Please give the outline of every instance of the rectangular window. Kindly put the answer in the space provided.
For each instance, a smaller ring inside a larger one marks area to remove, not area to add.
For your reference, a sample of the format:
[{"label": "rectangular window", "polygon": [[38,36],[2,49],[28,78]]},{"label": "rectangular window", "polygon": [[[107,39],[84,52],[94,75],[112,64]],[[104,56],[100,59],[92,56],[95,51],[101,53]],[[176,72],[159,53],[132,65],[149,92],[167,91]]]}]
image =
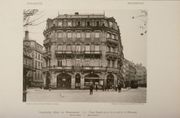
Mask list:
[{"label": "rectangular window", "polygon": [[66,59],[63,59],[62,62],[62,66],[66,66]]},{"label": "rectangular window", "polygon": [[96,24],[96,26],[99,26],[99,21],[97,21]]},{"label": "rectangular window", "polygon": [[72,38],[72,33],[67,33],[67,38]]},{"label": "rectangular window", "polygon": [[66,50],[70,52],[71,50],[71,46],[69,45],[67,45],[67,49]]},{"label": "rectangular window", "polygon": [[86,33],[86,38],[90,38],[90,33]]},{"label": "rectangular window", "polygon": [[67,59],[67,66],[72,66],[71,59]]},{"label": "rectangular window", "polygon": [[110,47],[108,45],[107,50],[109,53],[110,51]]},{"label": "rectangular window", "polygon": [[109,22],[110,29],[111,28],[113,27],[113,23],[111,22]]},{"label": "rectangular window", "polygon": [[81,34],[79,33],[77,33],[77,38],[81,38]]},{"label": "rectangular window", "polygon": [[100,49],[99,45],[95,45],[95,51],[99,51]]},{"label": "rectangular window", "polygon": [[86,45],[85,48],[86,51],[90,51],[90,45]]},{"label": "rectangular window", "polygon": [[64,50],[63,49],[62,45],[58,45],[58,50],[60,51]]},{"label": "rectangular window", "polygon": [[100,33],[96,32],[95,34],[95,38],[99,38],[100,37]]},{"label": "rectangular window", "polygon": [[90,26],[90,22],[88,20],[87,25],[88,26]]},{"label": "rectangular window", "polygon": [[113,52],[114,51],[112,47],[110,47],[110,52]]},{"label": "rectangular window", "polygon": [[110,38],[110,34],[108,32],[107,34],[107,38]]},{"label": "rectangular window", "polygon": [[76,51],[79,52],[81,51],[81,46],[79,45],[76,46]]},{"label": "rectangular window", "polygon": [[115,61],[112,61],[112,67],[115,67]]},{"label": "rectangular window", "polygon": [[72,51],[73,51],[77,50],[75,49],[75,45],[72,45]]},{"label": "rectangular window", "polygon": [[68,21],[68,25],[69,27],[72,26],[72,22],[70,21]]},{"label": "rectangular window", "polygon": [[62,21],[59,21],[58,24],[58,26],[62,27]]},{"label": "rectangular window", "polygon": [[107,60],[107,66],[110,67],[110,60]]},{"label": "rectangular window", "polygon": [[63,51],[66,51],[66,45],[63,45]]},{"label": "rectangular window", "polygon": [[78,21],[77,24],[77,26],[80,26],[80,21]]},{"label": "rectangular window", "polygon": [[58,67],[61,67],[62,65],[62,60],[58,60]]},{"label": "rectangular window", "polygon": [[63,33],[61,32],[58,33],[58,38],[63,38]]},{"label": "rectangular window", "polygon": [[115,39],[115,35],[113,33],[112,35],[112,39]]}]

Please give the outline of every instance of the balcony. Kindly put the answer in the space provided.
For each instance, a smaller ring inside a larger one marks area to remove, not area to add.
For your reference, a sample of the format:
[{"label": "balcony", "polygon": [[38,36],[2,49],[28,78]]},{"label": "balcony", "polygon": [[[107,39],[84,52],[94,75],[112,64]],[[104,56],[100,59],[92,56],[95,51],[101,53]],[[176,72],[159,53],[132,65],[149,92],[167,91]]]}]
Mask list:
[{"label": "balcony", "polygon": [[72,51],[68,51],[56,50],[55,53],[57,55],[61,55],[64,54],[62,55],[68,54],[66,55],[71,54],[74,53]]},{"label": "balcony", "polygon": [[119,58],[118,52],[106,52],[106,58],[109,59],[115,59]]},{"label": "balcony", "polygon": [[106,71],[109,72],[114,72],[118,73],[120,70],[118,68],[112,67],[106,67]]},{"label": "balcony", "polygon": [[92,55],[99,55],[103,53],[100,51],[84,51],[84,54],[90,55],[94,54]]},{"label": "balcony", "polygon": [[43,72],[52,70],[57,71],[63,71],[61,72],[68,71],[78,71],[76,70],[87,72],[93,72],[91,71],[99,72],[103,71],[112,72],[118,73],[119,71],[119,69],[114,67],[109,67],[95,66],[51,66],[49,67],[43,67],[43,69],[41,70],[45,71]]},{"label": "balcony", "polygon": [[51,52],[50,51],[46,51],[43,55],[45,59],[49,58],[50,60],[51,56]]},{"label": "balcony", "polygon": [[42,32],[45,34],[52,31],[53,30],[76,30],[74,29],[83,30],[88,30],[86,29],[91,30],[104,30],[114,32],[119,33],[119,30],[114,28],[102,25],[96,26],[88,25],[90,26],[84,25],[85,26],[80,25],[72,26],[57,26],[53,25],[55,26],[50,27]]},{"label": "balcony", "polygon": [[50,44],[48,43],[52,43],[51,42],[50,38],[48,38],[44,40],[43,43],[45,45]]},{"label": "balcony", "polygon": [[100,66],[83,66],[82,69],[83,67],[83,71],[95,71],[96,72],[101,71],[105,71],[106,69],[104,67]]},{"label": "balcony", "polygon": [[82,55],[87,56],[91,56],[92,55],[99,56],[103,53],[100,51],[68,51],[56,50],[55,52],[56,56],[62,57],[63,56],[71,56],[71,57],[79,55],[80,56],[84,56]]},{"label": "balcony", "polygon": [[41,70],[46,71],[54,70],[59,71],[59,70],[62,71],[70,70],[70,72],[73,68],[73,66],[50,66],[46,67],[42,67],[44,68]]},{"label": "balcony", "polygon": [[107,45],[112,45],[117,46],[119,43],[120,42],[116,39],[108,38],[106,40]]}]

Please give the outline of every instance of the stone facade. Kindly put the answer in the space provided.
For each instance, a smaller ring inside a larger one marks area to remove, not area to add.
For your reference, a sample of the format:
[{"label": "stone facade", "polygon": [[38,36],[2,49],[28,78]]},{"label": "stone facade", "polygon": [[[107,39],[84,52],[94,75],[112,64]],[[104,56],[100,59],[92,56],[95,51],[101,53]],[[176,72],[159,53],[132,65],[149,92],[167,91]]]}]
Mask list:
[{"label": "stone facade", "polygon": [[31,50],[32,63],[32,67],[34,71],[33,70],[32,75],[31,86],[39,87],[42,86],[43,81],[42,76],[42,71],[43,55],[43,46],[38,43],[34,40],[30,40],[29,36],[29,32],[27,31],[26,30],[24,43],[27,44],[28,44],[28,45]]},{"label": "stone facade", "polygon": [[123,55],[120,33],[120,31],[117,23],[113,17],[107,17],[101,14],[82,14],[76,13],[72,15],[65,14],[63,15],[59,15],[55,18],[51,19],[47,19],[47,24],[44,33],[45,38],[44,43],[45,50],[44,57],[47,66],[43,69],[44,87],[61,88],[79,88],[83,89],[88,87],[90,83],[96,84],[100,87],[108,85],[111,87],[116,84],[121,80],[120,71],[122,63]]}]

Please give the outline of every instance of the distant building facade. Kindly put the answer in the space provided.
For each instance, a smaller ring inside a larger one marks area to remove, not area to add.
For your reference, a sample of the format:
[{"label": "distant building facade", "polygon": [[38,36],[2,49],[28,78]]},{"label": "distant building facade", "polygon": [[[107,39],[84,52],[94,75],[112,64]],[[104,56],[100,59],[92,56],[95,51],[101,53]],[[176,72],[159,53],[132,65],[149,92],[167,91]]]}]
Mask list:
[{"label": "distant building facade", "polygon": [[23,88],[28,87],[32,86],[31,85],[31,82],[33,78],[33,70],[34,72],[33,66],[33,62],[32,51],[30,47],[30,43],[27,41],[23,40]]},{"label": "distant building facade", "polygon": [[132,62],[124,58],[122,67],[121,68],[123,79],[124,82],[127,87],[130,87],[133,82],[136,84],[138,84],[138,86],[141,86],[146,87],[147,82],[147,78],[146,75],[147,77],[146,67],[142,66],[142,64],[135,64]]},{"label": "distant building facade", "polygon": [[141,65],[143,64],[136,64],[135,68],[136,66],[136,80],[138,80],[139,87],[140,86],[146,87],[147,85],[147,72],[145,67],[143,66]]},{"label": "distant building facade", "polygon": [[42,71],[43,55],[43,46],[38,43],[34,40],[30,40],[29,37],[29,32],[27,31],[26,30],[24,43],[28,44],[26,43],[28,43],[30,49],[31,49],[32,65],[34,71],[33,71],[32,75],[31,86],[35,86],[34,87],[38,86],[42,86],[43,82],[42,75]]},{"label": "distant building facade", "polygon": [[88,87],[90,83],[96,84],[99,86],[109,85],[112,86],[118,83],[119,80],[122,79],[120,75],[120,71],[122,63],[123,54],[121,40],[120,31],[117,23],[113,17],[107,17],[102,14],[84,14],[84,15],[77,13],[70,15],[67,14],[61,15],[53,19],[47,19],[47,24],[44,33],[45,38],[44,43],[45,51],[44,58],[47,66],[43,69],[44,87],[61,88],[79,88],[83,89]]}]

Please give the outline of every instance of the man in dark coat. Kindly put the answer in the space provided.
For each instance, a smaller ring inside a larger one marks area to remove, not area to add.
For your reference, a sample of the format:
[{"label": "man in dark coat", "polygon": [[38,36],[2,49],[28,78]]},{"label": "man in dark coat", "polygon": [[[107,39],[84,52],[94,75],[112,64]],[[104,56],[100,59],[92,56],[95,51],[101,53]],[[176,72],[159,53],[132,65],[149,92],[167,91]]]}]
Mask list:
[{"label": "man in dark coat", "polygon": [[118,85],[118,92],[121,92],[121,87],[122,87],[120,82]]},{"label": "man in dark coat", "polygon": [[90,95],[94,94],[93,93],[93,84],[91,82],[90,87]]}]

